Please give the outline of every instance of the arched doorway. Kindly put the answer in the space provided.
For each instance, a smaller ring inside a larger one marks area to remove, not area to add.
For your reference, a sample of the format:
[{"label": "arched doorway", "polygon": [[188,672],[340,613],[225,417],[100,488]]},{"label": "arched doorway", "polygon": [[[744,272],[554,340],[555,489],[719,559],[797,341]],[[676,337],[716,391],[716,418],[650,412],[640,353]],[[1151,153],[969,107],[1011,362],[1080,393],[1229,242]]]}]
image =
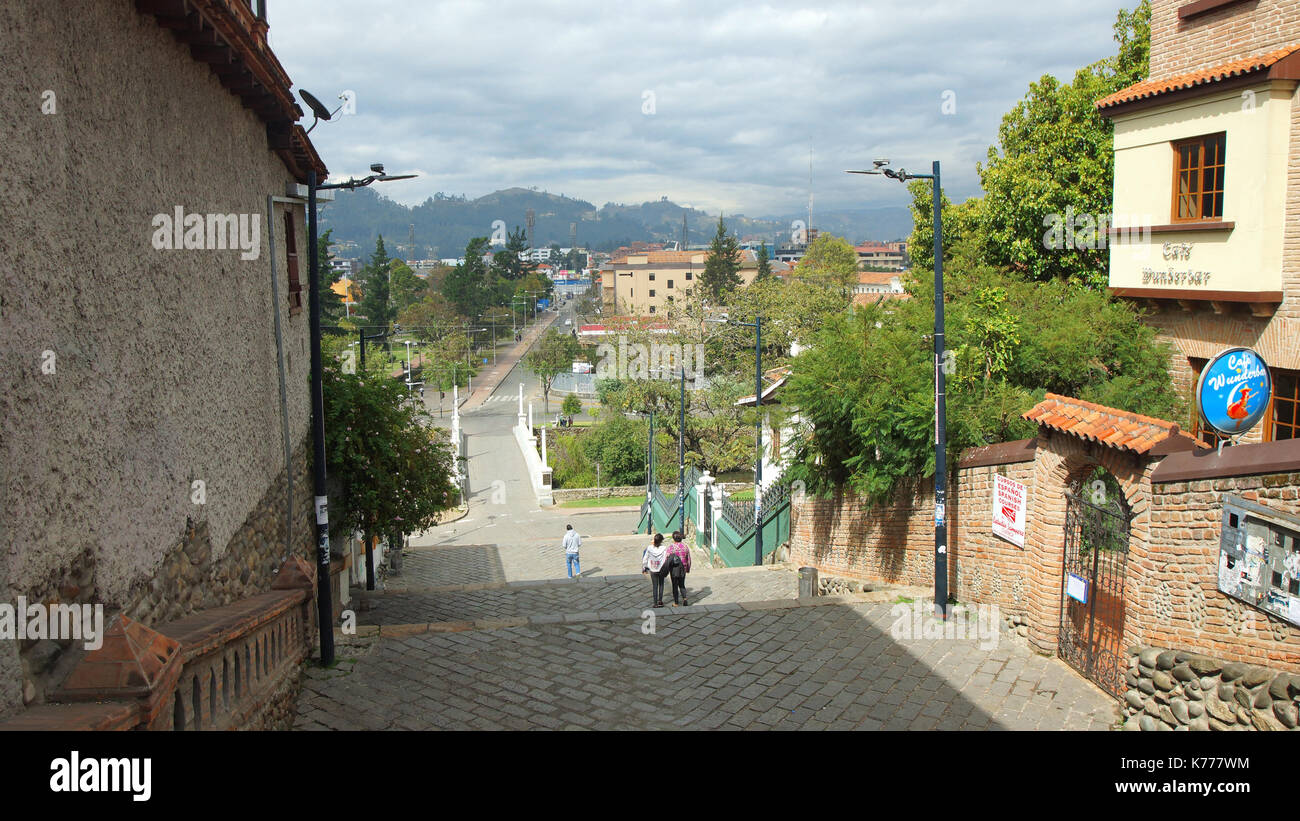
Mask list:
[{"label": "arched doorway", "polygon": [[1110,472],[1099,466],[1091,466],[1079,472],[1068,486],[1064,543],[1064,569],[1061,596],[1061,617],[1058,641],[1059,653],[1066,662],[1116,697],[1121,696],[1125,688],[1124,676],[1126,657],[1123,642],[1125,614],[1125,584],[1127,572],[1131,515],[1120,484]]}]

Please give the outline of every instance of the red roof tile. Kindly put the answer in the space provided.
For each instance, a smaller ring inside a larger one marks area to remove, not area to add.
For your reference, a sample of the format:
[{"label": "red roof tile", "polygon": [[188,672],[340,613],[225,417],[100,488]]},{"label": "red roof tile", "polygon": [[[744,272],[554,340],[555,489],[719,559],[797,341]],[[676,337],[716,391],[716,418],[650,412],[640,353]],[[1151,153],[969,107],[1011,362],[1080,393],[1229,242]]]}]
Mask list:
[{"label": "red roof tile", "polygon": [[1219,65],[1167,78],[1147,80],[1122,89],[1096,102],[1096,107],[1102,110],[1138,100],[1151,98],[1164,94],[1263,71],[1268,68],[1270,76],[1276,75],[1284,79],[1298,79],[1292,76],[1300,67],[1292,64],[1294,60],[1282,65],[1277,65],[1300,50],[1300,42],[1261,55],[1244,58]]},{"label": "red roof tile", "polygon": [[1156,445],[1170,438],[1184,440],[1180,443],[1187,447],[1208,447],[1193,437],[1180,431],[1179,426],[1174,423],[1080,400],[1048,393],[1043,401],[1025,413],[1022,417],[1058,431],[1123,450],[1144,454]]}]

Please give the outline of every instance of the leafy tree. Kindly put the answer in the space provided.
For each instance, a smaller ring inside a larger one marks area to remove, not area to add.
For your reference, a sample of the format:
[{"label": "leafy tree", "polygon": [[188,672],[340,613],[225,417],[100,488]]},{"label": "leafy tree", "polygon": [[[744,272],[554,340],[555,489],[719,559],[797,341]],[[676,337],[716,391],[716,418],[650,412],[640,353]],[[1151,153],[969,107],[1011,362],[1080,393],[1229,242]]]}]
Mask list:
[{"label": "leafy tree", "polygon": [[390,264],[390,284],[391,296],[390,300],[394,313],[397,314],[420,301],[424,296],[428,288],[427,282],[416,275],[408,265],[402,260],[393,260]]},{"label": "leafy tree", "polygon": [[757,272],[755,278],[756,282],[768,279],[772,274],[768,251],[765,242],[761,244],[760,249],[757,255]]},{"label": "leafy tree", "polygon": [[555,377],[560,373],[569,371],[575,358],[579,352],[578,343],[571,336],[549,329],[544,337],[530,350],[526,357],[526,364],[537,376],[542,386],[544,397],[544,407],[549,413],[549,393]]},{"label": "leafy tree", "polygon": [[[1030,85],[1027,97],[1002,118],[997,146],[989,148],[987,164],[979,167],[984,197],[985,252],[989,261],[1022,271],[1035,280],[1058,278],[1102,288],[1108,279],[1105,236],[1096,231],[1095,216],[1110,214],[1113,188],[1113,125],[1096,111],[1095,101],[1147,77],[1150,34],[1150,2],[1143,0],[1132,12],[1120,10],[1113,28],[1119,53],[1078,70],[1072,83],[1063,84],[1048,74]],[[1089,215],[1087,221],[1075,229],[1075,247],[1046,247],[1061,244],[1047,237],[1046,229],[1076,215]]]},{"label": "leafy tree", "polygon": [[457,489],[453,480],[453,453],[444,435],[421,424],[421,411],[406,400],[405,386],[383,374],[345,374],[335,356],[324,358],[323,382],[327,462],[330,479],[339,483],[343,492],[331,501],[331,518],[347,531],[372,530],[389,534],[390,540],[399,541],[404,536],[436,525],[438,514],[454,505]]},{"label": "leafy tree", "polygon": [[845,294],[857,283],[857,254],[852,245],[842,238],[827,234],[820,234],[808,247],[795,269],[795,276],[805,281],[838,291]]},{"label": "leafy tree", "polygon": [[646,472],[646,438],[649,425],[643,420],[631,419],[619,414],[609,414],[581,438],[582,449],[590,463],[601,465],[601,482],[607,485],[635,485],[644,483]]},{"label": "leafy tree", "polygon": [[478,237],[470,240],[466,248],[464,261],[453,268],[443,281],[442,293],[450,305],[462,316],[477,316],[488,302],[485,287],[487,280],[487,268],[482,259],[489,246],[487,237]]},{"label": "leafy tree", "polygon": [[454,323],[458,320],[457,314],[445,297],[440,293],[427,293],[422,300],[407,307],[399,313],[397,319],[404,329],[445,327]]},{"label": "leafy tree", "polygon": [[504,250],[494,253],[493,264],[493,272],[498,278],[513,281],[519,280],[536,271],[536,264],[532,262],[521,259],[520,254],[528,250],[527,240],[525,231],[519,226],[514,231],[510,232]]},{"label": "leafy tree", "polygon": [[360,274],[362,293],[362,298],[359,308],[360,313],[365,316],[370,325],[387,328],[395,314],[389,303],[390,297],[389,267],[391,260],[386,251],[382,235],[377,238],[376,248],[369,261]]},{"label": "leafy tree", "polygon": [[717,304],[723,301],[724,295],[729,293],[740,285],[742,281],[739,275],[741,263],[741,253],[735,237],[727,234],[723,219],[720,215],[715,236],[711,243],[704,269],[699,276],[700,288]]},{"label": "leafy tree", "polygon": [[[985,265],[969,265],[959,257],[959,266],[945,272],[948,360],[956,370],[948,376],[948,441],[951,454],[968,447],[1031,436],[1035,427],[1020,417],[1048,390],[1160,418],[1181,419],[1185,409],[1173,389],[1166,368],[1169,353],[1134,308],[1103,293],[1073,287],[1062,281],[1040,283]],[[921,339],[933,329],[933,283],[922,277],[908,284],[913,299],[857,307],[851,315],[829,316],[810,349],[800,355],[784,401],[799,408],[806,425],[795,438],[796,461],[789,474],[822,491],[841,484],[879,500],[908,479],[933,475],[933,354]]]},{"label": "leafy tree", "polygon": [[564,399],[561,406],[561,411],[565,416],[572,417],[577,415],[582,412],[582,402],[576,394],[569,394]]},{"label": "leafy tree", "polygon": [[318,290],[322,325],[336,325],[346,314],[346,308],[341,297],[332,290],[331,286],[338,281],[338,276],[330,266],[333,256],[329,250],[333,228],[317,236],[318,270]]}]

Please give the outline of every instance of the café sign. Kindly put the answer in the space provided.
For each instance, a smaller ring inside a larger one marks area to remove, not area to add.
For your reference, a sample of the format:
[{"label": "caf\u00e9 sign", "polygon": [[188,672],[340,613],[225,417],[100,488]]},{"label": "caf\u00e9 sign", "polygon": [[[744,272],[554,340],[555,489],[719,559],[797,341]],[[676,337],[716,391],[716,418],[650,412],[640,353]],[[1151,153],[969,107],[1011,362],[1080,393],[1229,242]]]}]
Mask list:
[{"label": "caf\u00e9 sign", "polygon": [[1225,350],[1209,362],[1202,371],[1197,387],[1196,394],[1202,417],[1211,428],[1227,436],[1236,436],[1246,433],[1261,420],[1270,402],[1272,390],[1271,375],[1266,364],[1256,352],[1248,348],[1237,347]]}]

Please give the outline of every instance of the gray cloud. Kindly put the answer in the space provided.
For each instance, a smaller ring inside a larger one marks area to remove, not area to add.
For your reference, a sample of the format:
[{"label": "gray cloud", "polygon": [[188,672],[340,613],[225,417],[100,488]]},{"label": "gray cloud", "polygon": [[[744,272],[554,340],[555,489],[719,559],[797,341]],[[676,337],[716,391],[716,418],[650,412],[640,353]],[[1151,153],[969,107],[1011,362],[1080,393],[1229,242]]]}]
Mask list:
[{"label": "gray cloud", "polygon": [[[345,88],[356,93],[357,113],[320,126],[311,135],[335,178],[364,172],[370,162],[384,161],[390,173],[419,172],[420,179],[384,186],[383,194],[408,205],[440,191],[478,196],[506,186],[532,186],[593,201],[640,202],[665,196],[697,207],[758,215],[800,212],[807,206],[809,151],[812,147],[816,208],[862,208],[905,203],[901,185],[841,174],[883,155],[912,170],[926,170],[935,158],[943,163],[945,188],[957,201],[980,191],[974,163],[983,160],[1002,116],[1046,72],[1068,80],[1076,69],[1115,52],[1111,31],[1117,1],[1064,0],[1053,4],[888,1],[799,3],[693,2],[436,2],[373,0],[365,5],[278,0],[270,5],[271,45],[295,82],[329,103]],[[945,91],[955,94],[956,115],[940,113]],[[651,93],[655,113],[642,113]]]}]

